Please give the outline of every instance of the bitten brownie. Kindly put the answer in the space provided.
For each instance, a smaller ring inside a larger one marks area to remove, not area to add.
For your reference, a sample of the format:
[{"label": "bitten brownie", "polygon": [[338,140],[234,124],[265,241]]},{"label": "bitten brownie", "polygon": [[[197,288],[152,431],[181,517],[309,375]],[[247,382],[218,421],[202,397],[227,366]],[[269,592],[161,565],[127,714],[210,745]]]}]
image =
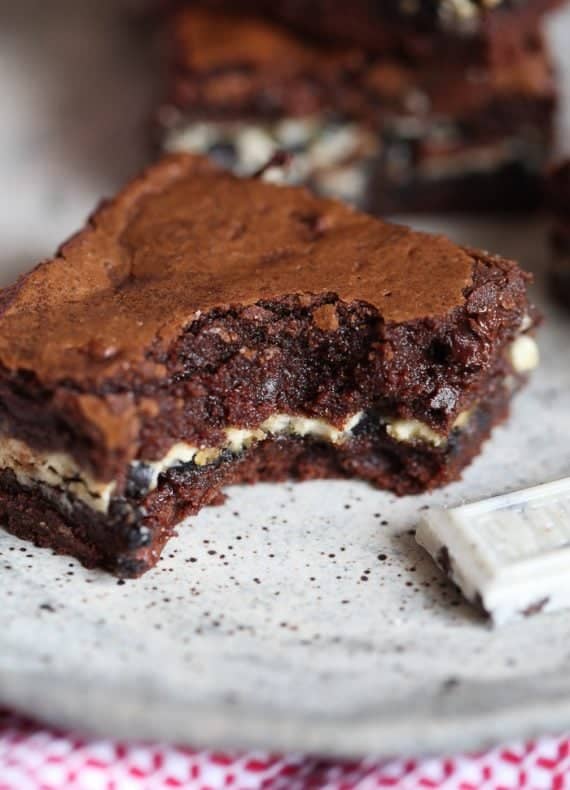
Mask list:
[{"label": "bitten brownie", "polygon": [[559,303],[570,309],[570,161],[566,161],[554,169],[550,174],[548,181],[548,197],[549,207],[553,217],[553,222],[550,234],[550,241],[552,253],[551,264],[549,275],[551,293]]},{"label": "bitten brownie", "polygon": [[259,17],[227,14],[191,7],[175,13],[168,28],[167,49],[170,66],[169,96],[158,116],[162,146],[168,151],[204,152],[240,174],[251,174],[279,148],[295,154],[285,177],[291,183],[306,183],[321,195],[337,197],[377,214],[422,210],[506,211],[535,208],[541,195],[541,174],[551,146],[556,95],[548,51],[539,33],[528,34],[512,52],[508,63],[477,68],[466,58],[445,69],[439,56],[419,63],[401,56],[372,56],[359,49],[319,46]]},{"label": "bitten brownie", "polygon": [[353,476],[400,494],[422,492],[453,480],[477,453],[494,425],[506,416],[511,396],[536,362],[536,346],[530,335],[536,317],[526,297],[527,276],[511,261],[458,247],[448,240],[382,222],[336,202],[316,198],[306,190],[235,177],[204,158],[182,155],[164,158],[98,210],[82,231],[63,245],[54,259],[43,262],[0,295],[0,517],[10,532],[125,576],[137,576],[154,565],[178,521],[208,504],[219,502],[223,486],[233,482]]}]

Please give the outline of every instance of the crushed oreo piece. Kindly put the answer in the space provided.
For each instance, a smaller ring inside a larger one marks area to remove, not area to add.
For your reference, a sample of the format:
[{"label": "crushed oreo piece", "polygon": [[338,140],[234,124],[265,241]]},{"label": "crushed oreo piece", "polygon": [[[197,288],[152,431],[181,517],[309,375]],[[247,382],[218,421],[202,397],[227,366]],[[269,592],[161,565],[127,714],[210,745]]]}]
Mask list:
[{"label": "crushed oreo piece", "polygon": [[126,486],[126,494],[128,498],[138,499],[144,497],[150,489],[154,476],[154,471],[151,465],[144,462],[139,462],[130,466]]}]

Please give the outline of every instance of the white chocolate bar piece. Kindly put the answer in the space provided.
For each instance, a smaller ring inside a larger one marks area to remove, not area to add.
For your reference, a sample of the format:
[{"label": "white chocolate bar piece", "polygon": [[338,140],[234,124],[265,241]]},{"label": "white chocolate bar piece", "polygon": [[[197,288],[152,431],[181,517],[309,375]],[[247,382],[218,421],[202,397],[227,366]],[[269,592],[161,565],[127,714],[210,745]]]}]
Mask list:
[{"label": "white chocolate bar piece", "polygon": [[448,575],[468,600],[481,605],[496,625],[541,612],[570,608],[570,477],[561,480],[447,510],[434,509],[426,514],[417,528],[416,540]]}]

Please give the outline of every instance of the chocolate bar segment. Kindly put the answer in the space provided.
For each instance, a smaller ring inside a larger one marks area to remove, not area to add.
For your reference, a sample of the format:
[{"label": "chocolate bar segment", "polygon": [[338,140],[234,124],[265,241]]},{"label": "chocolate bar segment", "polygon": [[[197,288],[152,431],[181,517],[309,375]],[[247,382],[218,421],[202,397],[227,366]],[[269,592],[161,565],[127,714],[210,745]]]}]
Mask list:
[{"label": "chocolate bar segment", "polygon": [[183,517],[220,500],[222,488],[230,482],[353,476],[402,494],[425,491],[457,477],[495,425],[506,416],[510,399],[536,362],[536,348],[530,334],[537,318],[526,297],[527,276],[511,261],[458,247],[444,238],[419,233],[360,214],[339,203],[316,198],[306,190],[272,185],[257,179],[239,179],[204,158],[178,154],[159,162],[98,210],[80,233],[64,244],[55,258],[42,264],[2,293],[0,308],[0,512],[8,530],[126,576],[141,574],[155,563],[166,540]]},{"label": "chocolate bar segment", "polygon": [[570,559],[570,479],[564,479],[447,510],[434,509],[423,518],[416,533],[416,539],[459,588],[468,600],[482,607],[497,626],[513,620],[570,607],[570,582],[568,574]]}]

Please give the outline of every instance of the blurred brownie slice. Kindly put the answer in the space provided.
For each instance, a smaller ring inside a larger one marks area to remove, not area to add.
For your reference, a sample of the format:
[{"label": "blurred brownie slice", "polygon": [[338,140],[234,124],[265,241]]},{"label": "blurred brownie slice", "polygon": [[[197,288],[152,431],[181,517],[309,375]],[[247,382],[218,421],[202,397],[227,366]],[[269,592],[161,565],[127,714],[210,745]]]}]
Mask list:
[{"label": "blurred brownie slice", "polygon": [[2,292],[0,303],[0,520],[12,533],[128,577],[152,568],[180,519],[220,500],[222,488],[230,483],[352,476],[400,494],[422,492],[453,480],[477,453],[494,425],[506,417],[512,394],[536,363],[537,349],[530,335],[536,318],[526,296],[527,276],[511,261],[459,247],[444,238],[419,233],[360,214],[338,202],[318,199],[306,190],[235,177],[204,158],[182,155],[164,158],[99,209],[84,228],[49,259]]},{"label": "blurred brownie slice", "polygon": [[[543,201],[543,171],[552,151],[557,103],[556,81],[547,45],[542,36],[537,33],[527,37],[513,53],[509,64],[479,70],[467,62],[443,74],[441,64],[434,59],[431,70],[426,64],[421,70],[402,67],[398,110],[391,108],[383,125],[383,155],[370,191],[377,201],[376,212],[443,211],[505,212],[537,209]],[[379,66],[375,79],[382,86],[387,82],[383,68]]]},{"label": "blurred brownie slice", "polygon": [[542,168],[550,148],[556,99],[554,80],[546,46],[538,33],[527,37],[513,53],[509,63],[481,68],[463,60],[446,69],[439,58],[417,62],[401,57],[370,56],[357,49],[318,46],[260,18],[209,11],[201,8],[184,8],[172,17],[167,42],[171,78],[169,96],[159,114],[159,131],[165,150],[206,153],[242,175],[254,172],[279,148],[295,154],[285,177],[292,183],[305,183],[320,194],[344,199],[374,213],[447,210],[503,211],[533,208],[539,201]]}]

